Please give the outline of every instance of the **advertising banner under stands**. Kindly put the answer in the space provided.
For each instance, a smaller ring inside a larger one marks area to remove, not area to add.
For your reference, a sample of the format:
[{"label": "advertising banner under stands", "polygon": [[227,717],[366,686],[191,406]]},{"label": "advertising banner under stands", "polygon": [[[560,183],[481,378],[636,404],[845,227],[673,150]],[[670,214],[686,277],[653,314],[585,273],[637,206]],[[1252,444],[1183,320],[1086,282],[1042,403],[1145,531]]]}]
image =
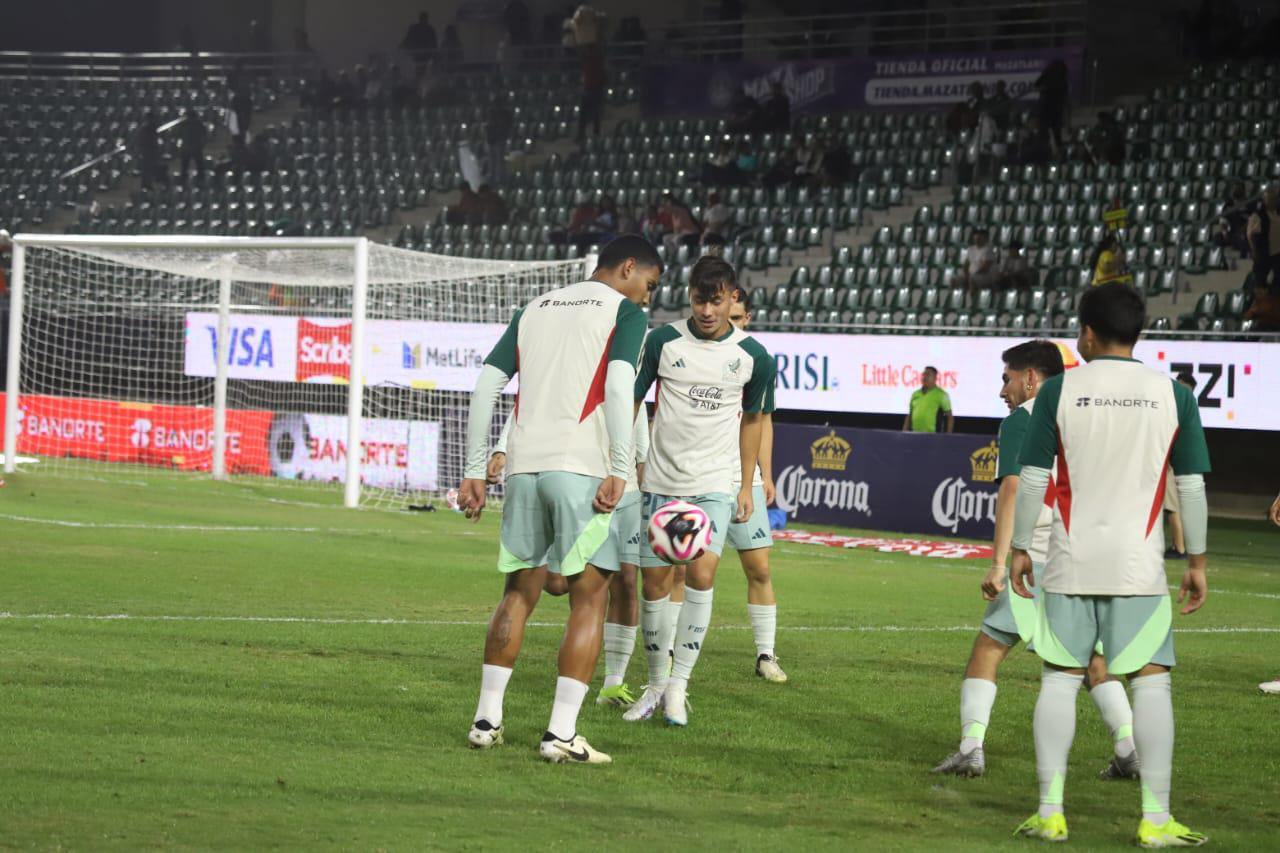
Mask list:
[{"label": "advertising banner under stands", "polygon": [[1033,51],[999,51],[965,54],[927,54],[893,57],[706,64],[678,63],[646,67],[643,75],[642,106],[647,115],[679,114],[726,115],[735,97],[744,90],[759,102],[769,97],[773,82],[780,82],[789,99],[792,112],[823,112],[880,108],[891,109],[940,107],[965,100],[969,86],[976,80],[990,93],[998,81],[1004,81],[1011,99],[1034,100],[1034,82],[1050,63],[1059,59],[1067,65],[1070,89],[1079,92],[1083,81],[1083,47],[1071,46]]},{"label": "advertising banner under stands", "polygon": [[773,466],[777,491],[776,504],[794,521],[815,524],[990,540],[994,532],[996,495],[997,445],[993,436],[905,433],[879,430],[828,428],[776,423]]}]

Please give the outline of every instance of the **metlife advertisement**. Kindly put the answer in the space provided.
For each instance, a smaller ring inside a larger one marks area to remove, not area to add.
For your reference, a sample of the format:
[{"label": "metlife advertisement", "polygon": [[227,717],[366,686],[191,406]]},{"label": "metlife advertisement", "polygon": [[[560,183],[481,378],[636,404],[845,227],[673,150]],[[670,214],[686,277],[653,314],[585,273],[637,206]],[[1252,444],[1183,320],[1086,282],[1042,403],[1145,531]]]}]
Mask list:
[{"label": "metlife advertisement", "polygon": [[[774,355],[778,367],[777,402],[779,409],[890,414],[904,414],[925,366],[937,367],[940,386],[949,393],[956,416],[1002,418],[1008,413],[999,396],[1002,351],[1026,338],[929,336],[755,333],[754,337]],[[1280,430],[1280,347],[1263,342],[1140,341],[1135,355],[1147,365],[1172,375],[1185,371],[1195,375],[1202,420],[1207,428]],[[503,332],[503,325],[413,321],[370,321],[367,327],[366,383],[467,392],[474,387],[484,358]],[[230,378],[290,382],[346,382],[350,365],[350,323],[333,319],[231,315],[228,372]],[[192,313],[187,315],[185,373],[210,378],[216,371],[216,314]],[[1075,363],[1074,341],[1060,340],[1068,364]]]}]

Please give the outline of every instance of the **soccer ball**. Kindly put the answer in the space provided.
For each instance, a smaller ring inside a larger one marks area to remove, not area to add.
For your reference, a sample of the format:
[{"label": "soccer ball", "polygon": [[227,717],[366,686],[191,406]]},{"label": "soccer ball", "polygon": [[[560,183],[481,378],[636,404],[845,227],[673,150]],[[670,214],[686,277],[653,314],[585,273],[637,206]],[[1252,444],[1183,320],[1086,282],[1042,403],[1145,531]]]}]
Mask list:
[{"label": "soccer ball", "polygon": [[704,554],[711,544],[711,523],[705,511],[696,505],[685,501],[673,500],[661,506],[652,514],[648,527],[648,539],[655,555],[667,563],[676,564],[691,563]]}]

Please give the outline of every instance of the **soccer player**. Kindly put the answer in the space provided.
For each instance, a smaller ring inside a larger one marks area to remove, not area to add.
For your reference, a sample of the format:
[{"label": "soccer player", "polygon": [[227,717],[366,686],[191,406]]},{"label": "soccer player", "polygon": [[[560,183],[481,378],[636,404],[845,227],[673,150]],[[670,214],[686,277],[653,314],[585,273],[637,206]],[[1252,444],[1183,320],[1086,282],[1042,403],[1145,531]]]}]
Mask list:
[{"label": "soccer player", "polygon": [[[1200,609],[1207,595],[1206,568],[1207,506],[1202,475],[1211,469],[1195,397],[1183,384],[1132,359],[1133,348],[1145,324],[1145,304],[1136,289],[1113,282],[1090,289],[1080,300],[1078,351],[1087,364],[1045,381],[1037,397],[1019,457],[1021,472],[1015,507],[1011,580],[1016,594],[1030,599],[1029,585],[1041,585],[1035,650],[1045,663],[1033,724],[1040,797],[1040,809],[1017,829],[1023,836],[1063,842],[1069,834],[1063,808],[1066,770],[1075,728],[1075,700],[1094,646],[1100,641],[1110,674],[1127,676],[1132,689],[1133,735],[1141,761],[1142,814],[1136,840],[1143,847],[1198,846],[1208,839],[1171,818],[1169,802],[1174,736],[1170,670],[1174,665],[1172,609],[1165,573],[1163,525],[1159,524],[1169,463],[1180,495],[1188,562],[1178,596],[1184,616]],[[1056,456],[1057,477],[1053,524],[1046,567],[1037,574],[1029,552]]]},{"label": "soccer player", "polygon": [[605,245],[591,279],[538,296],[517,313],[484,364],[470,404],[465,475],[458,502],[469,518],[478,519],[485,504],[489,430],[496,399],[514,374],[521,376],[509,446],[509,468],[503,512],[498,568],[506,575],[504,595],[494,612],[486,638],[479,702],[468,738],[474,748],[488,748],[503,742],[503,696],[523,640],[525,625],[540,596],[548,570],[568,578],[570,611],[559,655],[559,674],[550,720],[539,747],[540,756],[551,762],[607,763],[612,760],[577,733],[577,718],[598,658],[605,596],[611,572],[619,570],[618,544],[610,532],[611,514],[621,500],[634,460],[632,446],[633,407],[631,393],[646,320],[641,308],[659,281],[663,265],[651,244],[630,234]]},{"label": "soccer player", "polygon": [[[636,464],[630,471],[623,496],[613,513],[610,533],[618,541],[620,570],[611,577],[609,584],[609,600],[603,632],[603,644],[605,655],[605,678],[596,700],[597,705],[629,706],[635,699],[624,679],[635,645],[638,622],[638,604],[637,581],[640,542],[642,537],[640,482],[643,478],[644,460],[648,453],[649,435],[647,412],[637,411],[633,427],[633,442]],[[506,462],[506,445],[514,420],[513,416],[508,418],[488,463],[487,478],[489,483],[498,483]],[[555,597],[568,593],[567,580],[560,575],[548,573],[544,591]]]},{"label": "soccer player", "polygon": [[[1280,677],[1270,681],[1259,684],[1259,689],[1264,693],[1274,695],[1280,695]],[[1277,496],[1270,509],[1269,514],[1269,518],[1275,525],[1280,526],[1280,496]]]},{"label": "soccer player", "polygon": [[623,716],[630,722],[649,718],[660,704],[669,725],[687,725],[687,686],[710,624],[715,572],[731,520],[748,521],[754,509],[751,482],[757,463],[767,389],[775,383],[776,366],[768,351],[728,321],[737,281],[733,267],[718,257],[702,257],[692,268],[689,288],[692,316],[652,331],[646,341],[635,388],[635,400],[641,404],[654,381],[658,386],[650,447],[645,474],[643,523],[647,525],[655,509],[677,497],[699,505],[711,519],[712,533],[710,550],[686,568],[686,595],[674,631],[674,655],[669,660],[662,615],[671,593],[673,570],[654,555],[646,537],[641,546],[642,596],[641,622],[649,673],[647,689]]},{"label": "soccer player", "polygon": [[[1015,499],[1019,481],[1018,456],[1039,388],[1048,379],[1064,372],[1062,353],[1053,342],[1034,339],[1004,351],[1001,396],[1011,411],[1000,426],[997,477],[1000,483],[997,501],[993,564],[982,582],[982,595],[989,603],[973,645],[960,694],[961,738],[958,750],[931,771],[973,778],[985,772],[984,741],[997,692],[997,671],[1016,642],[1032,640],[1036,617],[1034,604],[1018,596],[1011,596],[1006,581]],[[1110,764],[1099,774],[1104,779],[1137,778],[1138,760],[1132,737],[1132,714],[1123,684],[1107,675],[1104,659],[1095,653],[1089,663],[1090,694],[1112,734],[1115,752]],[[1036,571],[1043,571],[1052,523],[1051,507],[1056,496],[1052,481],[1038,519],[1030,551]]]}]

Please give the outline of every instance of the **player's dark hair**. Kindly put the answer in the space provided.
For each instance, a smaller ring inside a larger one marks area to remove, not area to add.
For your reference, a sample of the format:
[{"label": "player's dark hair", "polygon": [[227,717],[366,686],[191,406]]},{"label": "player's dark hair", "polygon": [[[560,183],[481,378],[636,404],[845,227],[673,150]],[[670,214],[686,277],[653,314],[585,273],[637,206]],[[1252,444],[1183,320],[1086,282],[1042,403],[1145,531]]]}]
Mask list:
[{"label": "player's dark hair", "polygon": [[597,263],[600,269],[612,269],[633,258],[638,266],[647,267],[656,267],[660,273],[663,269],[663,262],[654,246],[641,235],[627,234],[618,237],[608,243],[600,250]]},{"label": "player's dark hair", "polygon": [[1194,391],[1196,388],[1198,383],[1194,376],[1189,372],[1184,371],[1177,374],[1176,379],[1179,382],[1187,386],[1190,390]]},{"label": "player's dark hair", "polygon": [[936,374],[938,374],[937,368],[931,365],[926,365],[921,373],[925,372],[932,371]]},{"label": "player's dark hair", "polygon": [[1033,369],[1046,378],[1063,373],[1064,365],[1061,351],[1057,345],[1050,341],[1042,339],[1038,339],[1025,342],[1010,348],[1002,353],[1002,360],[1013,370],[1022,370]]},{"label": "player's dark hair", "polygon": [[736,284],[733,291],[735,299],[743,306],[745,311],[750,315],[751,309],[750,297],[747,290],[739,284]]},{"label": "player's dark hair", "polygon": [[1146,323],[1145,303],[1142,296],[1132,286],[1118,282],[1113,282],[1089,288],[1082,297],[1079,306],[1079,320],[1081,327],[1089,327],[1102,343],[1130,346],[1136,343]]},{"label": "player's dark hair", "polygon": [[712,300],[716,294],[725,289],[732,295],[737,287],[736,273],[733,266],[722,258],[711,256],[701,256],[690,271],[690,288],[693,295],[704,301]]}]

